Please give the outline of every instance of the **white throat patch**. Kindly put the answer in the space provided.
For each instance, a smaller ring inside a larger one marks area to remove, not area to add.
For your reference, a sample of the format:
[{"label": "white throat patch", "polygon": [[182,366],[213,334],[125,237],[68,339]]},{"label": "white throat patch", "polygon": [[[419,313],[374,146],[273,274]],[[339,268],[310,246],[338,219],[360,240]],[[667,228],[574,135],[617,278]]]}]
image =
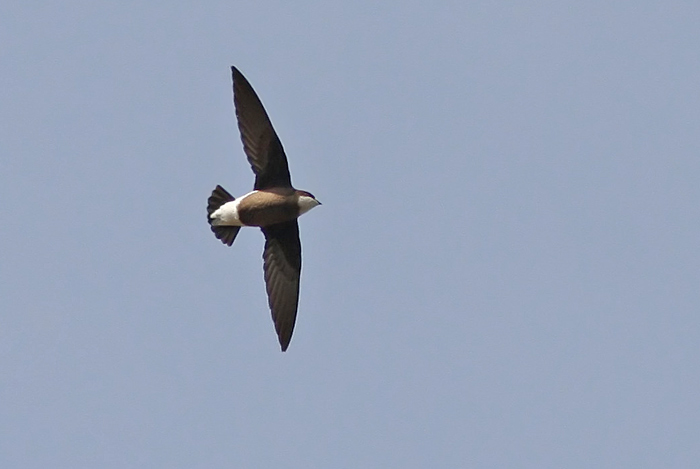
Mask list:
[{"label": "white throat patch", "polygon": [[320,204],[317,200],[311,197],[305,195],[301,195],[298,200],[299,212],[299,216],[307,212],[313,208]]}]

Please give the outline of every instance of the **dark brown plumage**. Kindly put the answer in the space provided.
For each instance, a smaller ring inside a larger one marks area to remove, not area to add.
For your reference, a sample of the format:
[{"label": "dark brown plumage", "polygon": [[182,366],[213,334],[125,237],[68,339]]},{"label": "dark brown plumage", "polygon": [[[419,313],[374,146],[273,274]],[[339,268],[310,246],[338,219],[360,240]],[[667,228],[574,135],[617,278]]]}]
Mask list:
[{"label": "dark brown plumage", "polygon": [[274,187],[292,187],[287,159],[282,145],[259,98],[247,80],[236,67],[231,66],[232,72],[234,95],[234,101],[239,130],[247,158],[256,176],[254,189],[258,190]]},{"label": "dark brown plumage", "polygon": [[286,222],[262,228],[266,241],[263,255],[264,263],[264,272],[269,305],[278,336],[282,351],[286,350],[290,342],[294,327],[297,313],[301,267],[301,246],[297,220]]}]

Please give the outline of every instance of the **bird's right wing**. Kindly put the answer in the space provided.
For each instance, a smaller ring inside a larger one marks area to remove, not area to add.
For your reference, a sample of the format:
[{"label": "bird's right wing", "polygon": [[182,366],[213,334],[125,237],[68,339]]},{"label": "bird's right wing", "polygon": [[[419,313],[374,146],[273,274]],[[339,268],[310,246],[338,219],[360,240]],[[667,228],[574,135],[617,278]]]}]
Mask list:
[{"label": "bird's right wing", "polygon": [[261,228],[265,236],[266,240],[263,257],[264,261],[264,273],[269,305],[281,347],[282,351],[286,351],[292,336],[297,312],[299,293],[299,285],[301,269],[301,246],[297,220],[290,221]]}]

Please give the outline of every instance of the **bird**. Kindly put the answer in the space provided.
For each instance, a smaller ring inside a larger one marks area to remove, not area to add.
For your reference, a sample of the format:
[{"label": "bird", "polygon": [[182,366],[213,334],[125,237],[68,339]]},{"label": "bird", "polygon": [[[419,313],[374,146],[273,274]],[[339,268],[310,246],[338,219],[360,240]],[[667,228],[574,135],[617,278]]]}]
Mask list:
[{"label": "bird", "polygon": [[232,65],[233,95],[236,118],[245,154],[255,176],[253,190],[237,199],[218,184],[208,199],[207,219],[213,234],[227,246],[232,245],[242,226],[259,227],[264,235],[263,268],[269,307],[282,352],[286,351],[290,343],[297,315],[301,269],[301,243],[299,235],[298,217],[321,204],[310,192],[295,189],[292,184],[286,154],[263,105],[249,82],[236,67]]}]

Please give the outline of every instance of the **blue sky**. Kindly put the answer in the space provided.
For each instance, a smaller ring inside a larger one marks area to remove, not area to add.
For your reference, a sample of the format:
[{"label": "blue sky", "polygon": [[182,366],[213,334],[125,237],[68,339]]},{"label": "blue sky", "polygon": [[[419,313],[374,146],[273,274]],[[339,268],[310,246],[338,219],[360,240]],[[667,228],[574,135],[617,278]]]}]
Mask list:
[{"label": "blue sky", "polygon": [[[700,459],[700,353],[700,186],[700,50],[699,6],[692,2],[203,2],[8,2],[0,4],[0,259],[0,464],[3,468],[384,467],[634,468],[691,467]],[[288,353],[280,353],[266,301],[262,272],[262,234],[244,229],[230,249],[214,238],[205,220],[206,198],[217,183],[239,196],[252,188],[253,176],[243,154],[233,112],[229,65],[239,66],[262,98],[288,154],[294,185],[315,194],[324,204],[300,219],[304,259],[298,322]]]}]

